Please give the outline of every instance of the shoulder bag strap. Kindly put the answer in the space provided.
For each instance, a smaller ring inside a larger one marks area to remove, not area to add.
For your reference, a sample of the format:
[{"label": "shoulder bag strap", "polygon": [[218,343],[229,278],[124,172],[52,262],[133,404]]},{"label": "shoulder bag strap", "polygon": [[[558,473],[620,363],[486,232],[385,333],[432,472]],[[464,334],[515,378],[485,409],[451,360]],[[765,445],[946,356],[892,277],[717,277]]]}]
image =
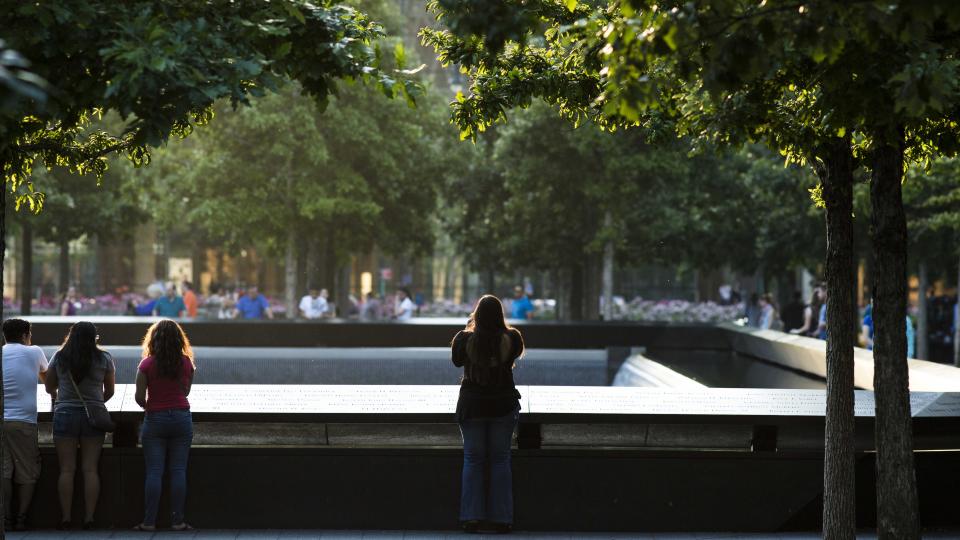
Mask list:
[{"label": "shoulder bag strap", "polygon": [[88,417],[90,417],[90,411],[88,406],[73,377],[71,372],[67,369],[68,376],[83,406]]}]

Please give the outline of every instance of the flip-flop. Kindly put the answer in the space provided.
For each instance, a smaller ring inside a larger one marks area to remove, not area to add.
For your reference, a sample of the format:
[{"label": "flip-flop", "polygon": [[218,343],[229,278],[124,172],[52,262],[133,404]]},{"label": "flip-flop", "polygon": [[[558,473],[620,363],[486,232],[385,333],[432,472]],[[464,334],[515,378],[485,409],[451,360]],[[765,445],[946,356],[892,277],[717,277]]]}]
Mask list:
[{"label": "flip-flop", "polygon": [[187,523],[185,522],[178,525],[171,526],[171,530],[177,532],[189,531],[193,531],[196,529]]},{"label": "flip-flop", "polygon": [[131,530],[142,532],[156,532],[156,528],[155,526],[151,527],[144,525],[146,524],[141,523],[137,525]]}]

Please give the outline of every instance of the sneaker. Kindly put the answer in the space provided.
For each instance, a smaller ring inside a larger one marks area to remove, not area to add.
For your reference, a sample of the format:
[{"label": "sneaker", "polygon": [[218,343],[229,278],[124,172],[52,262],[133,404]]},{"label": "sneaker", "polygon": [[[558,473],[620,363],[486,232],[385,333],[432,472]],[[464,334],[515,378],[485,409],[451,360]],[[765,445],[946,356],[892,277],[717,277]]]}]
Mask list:
[{"label": "sneaker", "polygon": [[462,530],[468,534],[475,534],[479,532],[479,528],[480,524],[478,520],[469,520],[461,523]]},{"label": "sneaker", "polygon": [[506,523],[495,523],[494,528],[496,534],[508,534],[512,532],[512,524]]}]

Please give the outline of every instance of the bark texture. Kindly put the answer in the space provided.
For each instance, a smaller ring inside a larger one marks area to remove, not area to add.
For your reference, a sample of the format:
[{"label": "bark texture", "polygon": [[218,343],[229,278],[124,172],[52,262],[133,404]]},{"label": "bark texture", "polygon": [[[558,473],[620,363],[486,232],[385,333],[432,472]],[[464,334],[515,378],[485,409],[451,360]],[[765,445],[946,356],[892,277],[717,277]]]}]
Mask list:
[{"label": "bark texture", "polygon": [[[3,291],[4,285],[5,257],[6,249],[6,190],[5,181],[0,187],[0,291]],[[2,463],[4,458],[3,454],[4,450],[3,429],[4,425],[3,415],[0,413],[0,463]],[[0,516],[6,516],[6,511],[8,502],[5,499],[1,488],[0,491]],[[0,411],[5,410],[4,402],[5,398],[3,385],[0,385]],[[5,538],[5,520],[0,518],[0,538]],[[4,320],[3,305],[0,301],[0,320]],[[0,373],[2,373],[2,347],[0,347]],[[3,170],[3,163],[0,161],[0,170]]]},{"label": "bark texture", "polygon": [[875,434],[877,453],[877,524],[879,539],[919,539],[917,490],[914,469],[912,431],[909,396],[906,333],[906,271],[907,237],[906,221],[902,203],[901,184],[903,173],[903,152],[900,146],[883,145],[874,153],[871,193],[873,251],[876,264],[873,317],[875,330],[874,343],[876,417]]},{"label": "bark texture", "polygon": [[61,239],[59,242],[59,259],[58,264],[59,276],[58,283],[59,293],[62,294],[66,293],[69,286],[70,277],[69,240]]},{"label": "bark texture", "polygon": [[833,141],[825,148],[817,171],[821,181],[826,208],[827,249],[825,267],[828,296],[827,309],[827,388],[825,434],[823,535],[828,540],[854,540],[856,530],[855,495],[853,348],[856,344],[855,325],[855,260],[853,248],[853,162],[849,141],[840,139]]},{"label": "bark texture", "polygon": [[297,286],[297,255],[296,251],[297,241],[297,235],[294,229],[291,227],[287,234],[285,258],[285,298],[286,318],[290,319],[294,319],[298,317]]},{"label": "bark texture", "polygon": [[[612,239],[608,239],[604,245],[602,277],[603,311],[602,315],[604,320],[609,321],[613,319],[613,291],[614,285],[613,281],[614,267],[614,247]],[[612,214],[608,210],[605,215],[604,226],[609,230],[612,226]]]},{"label": "bark texture", "polygon": [[[960,320],[958,320],[958,324],[955,325],[954,332],[954,365],[960,368]],[[953,308],[956,310],[960,310],[960,263],[958,263],[957,285],[958,297],[957,305]],[[959,315],[957,319],[960,319]]]},{"label": "bark texture", "polygon": [[32,256],[33,239],[32,228],[28,221],[24,219],[22,227],[22,239],[21,254],[22,264],[20,290],[21,290],[21,315],[30,315],[32,311],[32,271],[33,267]]},{"label": "bark texture", "polygon": [[929,276],[926,261],[920,261],[918,267],[918,278],[919,286],[917,312],[916,351],[916,358],[925,360],[929,360],[929,332],[927,290],[929,287]]}]

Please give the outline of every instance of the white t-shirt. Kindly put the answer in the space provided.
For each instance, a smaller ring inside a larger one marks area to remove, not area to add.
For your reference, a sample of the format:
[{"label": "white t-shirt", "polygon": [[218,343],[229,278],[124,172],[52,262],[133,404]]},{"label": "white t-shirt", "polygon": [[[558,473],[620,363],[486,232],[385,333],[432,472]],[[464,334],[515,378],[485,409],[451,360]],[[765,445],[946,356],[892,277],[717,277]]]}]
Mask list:
[{"label": "white t-shirt", "polygon": [[47,370],[48,362],[43,350],[37,346],[27,346],[17,343],[3,345],[2,353],[3,357],[4,408],[4,419],[37,424],[37,386],[39,382],[39,374]]},{"label": "white t-shirt", "polygon": [[408,298],[404,298],[398,305],[397,314],[397,320],[408,320],[412,318],[414,309],[414,305],[412,301]]},{"label": "white t-shirt", "polygon": [[328,309],[328,303],[326,299],[320,296],[314,298],[309,295],[305,295],[301,300],[299,305],[299,309],[304,312],[308,319],[313,319],[320,318]]}]

